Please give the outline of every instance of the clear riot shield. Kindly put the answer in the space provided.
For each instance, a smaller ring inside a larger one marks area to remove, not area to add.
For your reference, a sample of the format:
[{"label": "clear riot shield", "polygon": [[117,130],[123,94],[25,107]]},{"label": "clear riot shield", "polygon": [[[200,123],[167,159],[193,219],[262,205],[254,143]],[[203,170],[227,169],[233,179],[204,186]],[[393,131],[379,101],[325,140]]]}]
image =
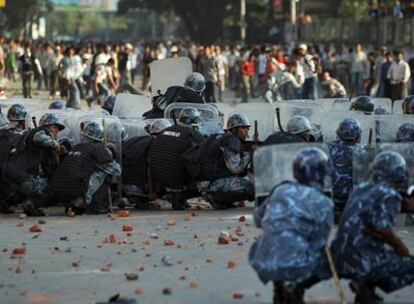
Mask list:
[{"label": "clear riot shield", "polygon": [[375,121],[377,142],[382,143],[390,143],[398,141],[396,135],[399,127],[406,123],[414,124],[414,119],[413,115],[375,115]]},{"label": "clear riot shield", "polygon": [[191,75],[192,71],[192,64],[191,60],[187,57],[181,57],[177,58],[171,58],[160,60],[155,61],[150,64],[151,84],[151,92],[153,97],[158,95],[159,93],[164,94],[169,87],[174,86],[183,86],[187,78]]},{"label": "clear riot shield", "polygon": [[335,111],[342,111],[346,112],[349,111],[351,104],[351,102],[349,98],[338,98],[333,101],[331,109]]},{"label": "clear riot shield", "polygon": [[21,104],[25,106],[28,111],[29,112],[42,110],[46,110],[48,108],[43,103],[41,100],[34,99],[20,98],[10,98],[8,99],[0,100],[0,106],[1,110],[4,115],[7,115],[7,112],[10,107],[15,104]]},{"label": "clear riot shield", "polygon": [[[317,147],[329,154],[327,145],[315,143],[296,143],[294,144],[287,144],[267,146],[259,148],[254,154],[254,164],[255,186],[256,203],[260,204],[264,198],[268,196],[274,187],[284,181],[294,181],[293,172],[293,161],[300,149],[308,147]],[[330,185],[329,178],[328,176],[324,188],[329,189]]]},{"label": "clear riot shield", "polygon": [[272,109],[272,104],[260,102],[250,102],[248,103],[240,103],[233,107],[233,110],[228,113],[228,118],[232,115],[237,113],[246,115],[250,121],[251,127],[249,131],[249,140],[253,140],[254,136],[254,121],[257,120],[258,124],[258,132],[260,141],[264,141],[267,137],[275,132],[275,113]]},{"label": "clear riot shield", "polygon": [[[366,145],[371,141],[373,144],[375,141],[375,125],[374,121],[375,117],[370,115],[365,115],[359,112],[331,111],[323,117],[321,126],[323,138],[324,143],[328,143],[337,140],[337,136],[336,131],[341,121],[347,118],[353,118],[359,121],[361,125],[362,132],[361,137],[361,144]],[[372,130],[371,133],[371,139],[370,138],[370,130]]]},{"label": "clear riot shield", "polygon": [[[390,99],[386,98],[373,98],[375,109],[379,108],[383,108],[389,112],[390,113],[392,113],[392,102]],[[346,98],[342,98],[335,101],[334,101],[332,109],[336,111],[349,111],[351,104],[351,102]],[[352,101],[353,101],[357,98],[353,98]]]},{"label": "clear riot shield", "polygon": [[178,120],[179,115],[182,110],[187,107],[193,107],[197,109],[201,114],[201,117],[203,121],[214,121],[219,122],[219,112],[217,108],[213,106],[208,104],[203,104],[187,103],[175,102],[177,103],[172,103],[166,107],[165,111],[164,112],[164,118],[174,120],[174,119]]},{"label": "clear riot shield", "polygon": [[323,107],[325,111],[327,111],[332,110],[334,102],[339,98],[321,98],[316,101]]},{"label": "clear riot shield", "polygon": [[380,107],[385,109],[389,112],[387,113],[392,113],[393,109],[392,103],[391,99],[387,98],[373,98],[375,106],[375,109],[380,108]]},{"label": "clear riot shield", "polygon": [[395,114],[403,114],[402,103],[403,105],[403,100],[398,100],[394,101],[393,105],[393,109],[392,113]]},{"label": "clear riot shield", "polygon": [[116,96],[116,100],[115,105],[113,111],[113,116],[117,116],[121,118],[126,118],[135,119],[142,118],[143,114],[148,111],[152,109],[152,105],[151,98],[146,96],[122,93]]},{"label": "clear riot shield", "polygon": [[125,131],[126,139],[129,139],[135,137],[149,136],[149,135],[146,131],[147,122],[145,121],[138,119],[132,119],[120,118],[120,122],[122,126],[123,126]]},{"label": "clear riot shield", "polygon": [[[74,145],[75,141],[75,131],[74,133],[75,122],[77,118],[77,112],[70,109],[60,110],[55,110],[52,109],[48,110],[39,110],[30,112],[26,119],[26,125],[28,129],[34,128],[39,126],[39,122],[42,116],[47,113],[54,113],[63,119],[65,127],[66,128],[59,132],[57,138],[58,142],[65,145],[69,150]],[[79,114],[82,112],[78,112]]]},{"label": "clear riot shield", "polygon": [[368,181],[370,178],[370,168],[373,161],[376,155],[384,151],[392,151],[400,153],[404,157],[406,161],[409,173],[409,184],[412,185],[414,184],[414,145],[407,143],[385,143],[376,146],[376,148],[365,149],[365,153],[361,154],[355,154],[353,161],[353,174],[354,184],[356,185],[364,181]]},{"label": "clear riot shield", "polygon": [[228,115],[232,112],[234,112],[234,108],[231,104],[225,103],[216,103],[217,107],[218,105],[219,110],[222,115],[222,119],[221,120],[224,127],[226,127],[227,121],[230,115]]},{"label": "clear riot shield", "polygon": [[325,111],[323,107],[320,103],[314,101],[310,101],[304,102],[285,102],[276,104],[272,104],[274,114],[279,108],[280,116],[280,121],[284,131],[287,131],[287,125],[289,121],[292,117],[296,115],[300,115],[305,117],[309,119],[314,128],[312,133],[317,141],[321,139],[322,132],[321,131],[321,126],[322,120],[325,115]]}]

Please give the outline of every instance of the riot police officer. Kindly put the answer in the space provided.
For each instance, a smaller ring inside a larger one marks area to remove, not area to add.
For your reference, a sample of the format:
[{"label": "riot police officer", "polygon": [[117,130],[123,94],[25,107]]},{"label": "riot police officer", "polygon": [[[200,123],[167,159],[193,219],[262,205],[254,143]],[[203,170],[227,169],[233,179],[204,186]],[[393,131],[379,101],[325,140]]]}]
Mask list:
[{"label": "riot police officer", "polygon": [[25,106],[20,104],[13,104],[9,109],[7,114],[7,118],[9,121],[9,126],[8,128],[11,133],[20,134],[21,134],[25,131],[26,127],[26,120],[28,113],[28,112]]},{"label": "riot police officer", "polygon": [[65,104],[64,102],[60,100],[55,100],[57,101],[53,101],[49,106],[49,109],[60,110],[65,109]]},{"label": "riot police officer", "polygon": [[198,193],[190,184],[191,181],[185,169],[182,157],[183,153],[190,148],[203,141],[203,136],[197,130],[201,122],[200,113],[195,107],[187,107],[182,110],[179,116],[178,124],[167,128],[152,141],[149,153],[149,166],[154,182],[165,188],[170,192],[169,199],[174,209],[181,210],[188,206],[186,202],[187,199],[198,195]]},{"label": "riot police officer", "polygon": [[407,96],[403,101],[402,105],[403,113],[406,114],[414,114],[414,95],[409,95],[411,96]]},{"label": "riot police officer", "polygon": [[111,151],[102,145],[104,137],[104,129],[101,123],[95,122],[90,122],[82,129],[82,142],[74,146],[65,158],[53,176],[52,185],[52,191],[55,198],[67,207],[72,208],[77,213],[88,213],[92,214],[105,213],[108,211],[109,198],[108,193],[110,182],[107,178],[120,176],[121,172],[121,167],[114,159]]},{"label": "riot police officer", "polygon": [[414,124],[410,123],[405,123],[398,128],[396,135],[396,142],[406,143],[410,142],[414,142]]},{"label": "riot police officer", "polygon": [[369,96],[359,96],[351,103],[350,110],[353,111],[358,111],[368,115],[372,114],[374,112],[375,106],[373,99]]},{"label": "riot police officer", "polygon": [[294,115],[288,122],[287,127],[287,131],[280,131],[275,133],[271,135],[265,140],[263,144],[264,146],[276,144],[293,143],[302,143],[312,141],[314,137],[313,138],[311,131],[314,129],[310,122],[306,117],[298,115]]},{"label": "riot police officer", "polygon": [[43,211],[39,210],[40,203],[46,203],[49,199],[49,180],[57,166],[59,161],[59,155],[61,152],[61,147],[56,139],[59,132],[65,128],[62,118],[53,113],[46,113],[41,118],[39,122],[39,127],[33,129],[25,133],[14,143],[13,148],[9,153],[5,162],[6,170],[8,173],[6,177],[12,183],[18,185],[20,193],[24,194],[25,200],[23,204],[24,211],[29,215],[38,216],[44,215]]},{"label": "riot police officer", "polygon": [[408,180],[408,172],[405,159],[399,153],[391,151],[386,151],[378,154],[373,161],[370,172],[371,180],[358,185],[351,194],[341,220],[336,237],[332,245],[337,270],[340,276],[353,280],[351,287],[356,294],[355,303],[381,303],[382,299],[374,292],[377,287],[388,293],[395,291],[410,285],[414,282],[414,257],[410,256],[409,250],[393,230],[394,220],[400,211],[403,199],[399,192],[406,191]]},{"label": "riot police officer", "polygon": [[122,146],[122,176],[124,185],[124,189],[129,200],[135,203],[135,208],[144,210],[149,209],[149,198],[144,196],[149,194],[148,179],[148,164],[149,150],[153,140],[167,128],[171,126],[171,121],[164,119],[155,119],[146,129],[150,136],[134,137],[124,142]]},{"label": "riot police officer", "polygon": [[203,97],[203,93],[205,88],[205,80],[203,76],[199,73],[192,73],[186,80],[185,86],[173,86],[168,88],[165,94],[153,97],[153,109],[143,114],[146,119],[162,118],[164,114],[164,111],[168,105],[175,102],[192,103],[204,104],[205,102]]},{"label": "riot police officer", "polygon": [[112,95],[108,95],[110,96],[105,97],[104,104],[103,102],[102,109],[107,110],[109,114],[112,115],[114,108],[116,100],[116,96]]},{"label": "riot police officer", "polygon": [[[263,234],[254,243],[249,252],[249,262],[256,272],[263,283],[273,281],[275,288],[273,303],[303,303],[304,291],[322,280],[328,279],[330,275],[325,256],[325,247],[328,241],[330,231],[333,224],[333,204],[330,198],[323,194],[324,179],[328,172],[328,156],[318,148],[304,148],[298,152],[293,162],[293,175],[297,182],[287,181],[275,186],[262,205],[256,208],[254,215],[256,226],[263,229]],[[281,302],[283,297],[286,302]]]},{"label": "riot police officer", "polygon": [[[247,139],[250,126],[250,122],[246,116],[242,114],[234,114],[228,119],[227,126],[227,134],[222,134],[212,135],[195,149],[187,151],[182,157],[186,162],[187,171],[196,181],[210,181],[205,192],[205,199],[216,209],[223,209],[233,207],[233,203],[246,200],[250,201],[254,200],[254,186],[249,180],[244,178],[247,174],[247,168],[251,160],[250,154],[243,151],[243,144]],[[190,167],[192,163],[194,167]]]},{"label": "riot police officer", "polygon": [[187,79],[185,85],[186,87],[190,88],[199,94],[202,95],[204,91],[206,86],[205,84],[205,80],[204,76],[200,73],[196,72],[193,72]]},{"label": "riot police officer", "polygon": [[352,192],[353,186],[353,155],[356,153],[362,153],[363,149],[360,143],[362,130],[359,121],[352,118],[348,118],[341,121],[336,131],[338,140],[329,143],[329,151],[332,163],[332,173],[331,171],[333,198],[335,205],[335,221],[337,222],[344,209],[350,193]]}]

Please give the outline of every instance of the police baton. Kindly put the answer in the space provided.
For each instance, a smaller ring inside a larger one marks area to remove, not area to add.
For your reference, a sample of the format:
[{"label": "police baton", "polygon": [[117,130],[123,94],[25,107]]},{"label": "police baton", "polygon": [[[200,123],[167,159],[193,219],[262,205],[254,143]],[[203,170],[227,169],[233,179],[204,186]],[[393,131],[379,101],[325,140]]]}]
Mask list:
[{"label": "police baton", "polygon": [[275,109],[276,113],[277,120],[278,126],[281,132],[285,132],[282,126],[280,113],[280,109],[279,107]]},{"label": "police baton", "polygon": [[340,302],[342,304],[346,304],[346,302],[344,292],[340,284],[339,277],[337,272],[335,266],[330,249],[328,245],[326,246],[325,247],[325,253],[328,260],[330,270],[332,274],[334,279],[335,285],[339,294]]},{"label": "police baton", "polygon": [[[106,149],[107,140],[106,137],[106,123],[105,119],[102,119],[103,133],[103,139],[102,144],[105,149]],[[109,186],[108,189],[108,196],[110,209],[110,213],[113,214],[113,208],[112,195],[111,186]]]}]

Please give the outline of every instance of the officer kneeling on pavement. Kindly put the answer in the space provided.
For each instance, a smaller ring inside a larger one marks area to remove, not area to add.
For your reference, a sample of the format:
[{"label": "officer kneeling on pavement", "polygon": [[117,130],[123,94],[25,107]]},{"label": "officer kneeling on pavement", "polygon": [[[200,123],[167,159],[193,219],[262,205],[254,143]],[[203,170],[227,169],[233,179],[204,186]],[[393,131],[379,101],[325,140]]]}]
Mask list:
[{"label": "officer kneeling on pavement", "polygon": [[110,149],[103,147],[102,143],[104,139],[104,129],[101,123],[97,122],[90,122],[82,129],[82,142],[74,146],[65,158],[54,175],[52,182],[52,191],[55,198],[67,208],[72,208],[75,213],[85,213],[95,214],[104,213],[108,212],[110,179],[121,175],[121,167],[114,159],[113,155]]},{"label": "officer kneeling on pavement", "polygon": [[150,208],[149,201],[150,197],[144,197],[144,195],[150,191],[148,177],[148,166],[149,150],[154,139],[166,129],[171,126],[171,122],[166,119],[155,119],[146,129],[150,136],[134,137],[124,142],[122,146],[122,175],[125,192],[131,202],[135,203],[135,208],[145,210]]},{"label": "officer kneeling on pavement", "polygon": [[323,151],[317,148],[304,148],[298,152],[293,162],[293,175],[297,182],[287,181],[277,185],[266,199],[263,204],[256,208],[254,215],[256,226],[263,229],[263,233],[252,246],[249,253],[249,263],[256,271],[261,281],[265,284],[273,280],[275,289],[273,303],[303,303],[304,291],[324,279],[328,279],[330,275],[328,264],[324,251],[333,222],[333,201],[323,193],[324,181],[325,177],[328,173],[328,157]]},{"label": "officer kneeling on pavement", "polygon": [[247,168],[251,161],[251,155],[243,151],[243,143],[247,139],[250,126],[248,119],[244,114],[234,114],[228,119],[227,126],[227,134],[222,134],[212,135],[205,141],[198,146],[186,152],[183,156],[186,164],[187,170],[194,180],[201,181],[209,181],[208,186],[203,189],[205,199],[216,209],[223,209],[233,207],[233,203],[246,200],[250,201],[254,200],[254,186],[248,179],[244,178],[247,174]]},{"label": "officer kneeling on pavement", "polygon": [[17,141],[13,146],[7,157],[6,165],[10,176],[13,176],[13,183],[17,184],[18,193],[23,195],[25,199],[22,206],[26,214],[33,216],[40,216],[44,215],[43,211],[37,208],[41,206],[41,203],[49,202],[49,181],[59,162],[59,156],[61,153],[61,146],[56,140],[58,133],[65,128],[63,121],[59,116],[53,113],[46,113],[41,118],[39,122],[39,127],[33,129],[25,133]]},{"label": "officer kneeling on pavement", "polygon": [[414,282],[414,257],[410,255],[409,250],[393,230],[394,220],[399,213],[402,205],[412,204],[412,199],[402,197],[400,193],[407,191],[408,173],[405,159],[397,152],[388,151],[379,153],[375,158],[371,167],[371,181],[362,183],[356,187],[350,196],[340,222],[336,238],[332,245],[336,268],[340,276],[352,280],[350,287],[356,294],[355,303],[381,303],[383,299],[374,292],[377,287],[388,293],[393,292],[410,285]]},{"label": "officer kneeling on pavement", "polygon": [[186,171],[182,157],[184,152],[200,143],[204,140],[203,136],[197,130],[201,122],[200,112],[195,107],[187,107],[182,110],[179,115],[178,124],[167,128],[159,135],[152,142],[149,153],[149,165],[151,176],[156,184],[166,189],[170,193],[168,198],[175,210],[181,210],[189,207],[186,200],[199,195],[197,188]]},{"label": "officer kneeling on pavement", "polygon": [[8,129],[10,133],[17,134],[18,134],[22,135],[26,128],[26,120],[28,113],[28,112],[25,106],[20,104],[13,104],[9,109],[7,114],[7,118],[9,122]]}]

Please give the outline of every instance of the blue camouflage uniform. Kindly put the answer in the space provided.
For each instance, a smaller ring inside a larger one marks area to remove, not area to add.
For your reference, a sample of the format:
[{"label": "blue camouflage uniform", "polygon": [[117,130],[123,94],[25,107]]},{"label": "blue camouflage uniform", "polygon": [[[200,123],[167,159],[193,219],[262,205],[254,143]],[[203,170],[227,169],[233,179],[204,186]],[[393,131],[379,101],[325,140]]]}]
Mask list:
[{"label": "blue camouflage uniform", "polygon": [[[254,186],[252,182],[245,178],[239,175],[243,174],[244,171],[246,171],[248,165],[250,164],[251,158],[249,153],[243,153],[243,157],[239,152],[232,151],[229,147],[224,146],[220,148],[222,151],[225,165],[230,172],[235,175],[220,178],[211,182],[208,187],[207,192],[207,198],[215,193],[233,193],[237,192],[241,198],[249,198],[253,199],[254,195]],[[209,198],[209,201],[213,201],[213,199]]]},{"label": "blue camouflage uniform", "polygon": [[395,216],[400,212],[401,204],[401,195],[385,181],[374,183],[363,183],[356,187],[349,199],[341,220],[336,238],[332,245],[337,270],[341,277],[352,279],[356,281],[373,283],[387,293],[392,292],[414,283],[414,258],[401,256],[382,242],[364,231],[364,227],[376,230],[390,229],[393,225]]},{"label": "blue camouflage uniform", "polygon": [[353,153],[362,153],[364,148],[359,144],[338,140],[330,143],[329,148],[332,166],[332,172],[331,172],[333,196],[335,203],[335,207],[342,211],[348,198],[353,188]]},{"label": "blue camouflage uniform", "polygon": [[272,192],[262,205],[254,211],[256,226],[263,229],[263,235],[255,241],[249,252],[249,263],[255,270],[264,284],[270,281],[284,281],[299,284],[315,276],[321,280],[329,278],[330,274],[324,250],[328,240],[330,230],[333,224],[333,202],[317,188],[293,182],[285,182],[275,187]]},{"label": "blue camouflage uniform", "polygon": [[119,177],[121,174],[121,167],[118,162],[114,160],[109,163],[101,164],[96,164],[96,168],[100,169],[94,172],[89,179],[87,189],[85,193],[84,199],[86,204],[90,205],[93,199],[93,195],[97,192],[104,183],[108,175],[114,177]]}]

